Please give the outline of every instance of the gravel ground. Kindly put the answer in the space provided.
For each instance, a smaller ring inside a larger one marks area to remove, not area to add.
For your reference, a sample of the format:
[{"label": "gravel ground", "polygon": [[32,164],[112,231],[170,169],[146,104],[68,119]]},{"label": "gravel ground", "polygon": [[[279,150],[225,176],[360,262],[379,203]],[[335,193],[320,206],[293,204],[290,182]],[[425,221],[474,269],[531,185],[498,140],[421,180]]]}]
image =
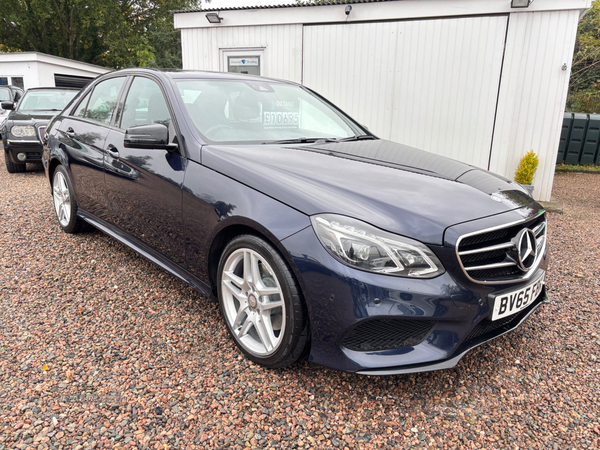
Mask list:
[{"label": "gravel ground", "polygon": [[547,280],[553,302],[540,310],[516,332],[472,351],[453,370],[395,377],[368,377],[339,373],[305,362],[285,370],[267,371],[243,358],[227,335],[216,305],[118,242],[98,232],[74,236],[59,231],[45,178],[41,170],[9,175],[0,160],[0,449],[7,448],[304,448],[470,448],[575,449],[600,447],[600,332],[599,328],[600,176],[589,174],[561,174],[556,177],[554,195],[564,202],[565,215],[549,214],[552,264]]}]

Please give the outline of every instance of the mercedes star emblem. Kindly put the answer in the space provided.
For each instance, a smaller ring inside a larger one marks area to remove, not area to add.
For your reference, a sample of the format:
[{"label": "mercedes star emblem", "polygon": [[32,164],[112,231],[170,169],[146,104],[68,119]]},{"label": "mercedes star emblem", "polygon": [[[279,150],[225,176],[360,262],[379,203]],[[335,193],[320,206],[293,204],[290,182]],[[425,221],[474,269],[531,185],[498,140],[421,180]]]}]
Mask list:
[{"label": "mercedes star emblem", "polygon": [[525,228],[518,233],[515,239],[517,254],[517,266],[523,271],[527,272],[533,266],[536,259],[537,247],[536,237],[532,230]]}]

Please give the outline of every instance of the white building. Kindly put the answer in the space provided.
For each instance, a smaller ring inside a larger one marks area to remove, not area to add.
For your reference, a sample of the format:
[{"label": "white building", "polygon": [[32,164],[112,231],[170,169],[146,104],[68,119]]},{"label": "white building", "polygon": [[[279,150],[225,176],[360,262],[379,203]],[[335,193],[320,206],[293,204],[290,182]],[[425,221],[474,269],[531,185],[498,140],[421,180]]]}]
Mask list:
[{"label": "white building", "polygon": [[34,87],[82,87],[94,78],[111,70],[103,67],[37,52],[12,52],[10,53],[0,53],[0,85],[11,84],[26,89]]},{"label": "white building", "polygon": [[[182,30],[183,69],[246,72],[303,83],[335,103],[378,136],[447,156],[496,172],[512,179],[520,158],[532,149],[540,156],[540,166],[534,180],[536,198],[546,202],[550,197],[578,21],[591,5],[591,0],[538,0],[528,5],[528,0],[359,0],[351,4],[315,5],[290,5],[187,11],[175,13],[175,27]],[[526,4],[518,9],[516,2]]]}]

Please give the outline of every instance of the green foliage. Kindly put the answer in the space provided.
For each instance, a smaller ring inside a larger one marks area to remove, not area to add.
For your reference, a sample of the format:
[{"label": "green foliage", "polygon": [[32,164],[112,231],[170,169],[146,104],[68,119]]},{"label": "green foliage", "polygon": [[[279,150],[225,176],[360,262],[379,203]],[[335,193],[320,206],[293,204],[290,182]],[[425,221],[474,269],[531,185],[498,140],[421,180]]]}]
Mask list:
[{"label": "green foliage", "polygon": [[600,0],[594,0],[592,8],[583,18],[579,25],[572,65],[566,109],[573,112],[600,113]]},{"label": "green foliage", "polygon": [[152,30],[147,33],[147,37],[150,44],[153,48],[162,50],[154,55],[154,61],[148,64],[150,67],[171,68],[182,68],[182,58],[181,35],[180,30],[170,29],[172,30]]},{"label": "green foliage", "polygon": [[596,165],[592,164],[588,165],[568,165],[563,163],[563,164],[556,165],[555,171],[558,172],[600,172],[600,165]]},{"label": "green foliage", "polygon": [[181,68],[181,43],[179,31],[173,29],[173,17],[172,10],[199,7],[199,0],[0,0],[0,48],[4,51],[36,51],[113,68],[144,66]]},{"label": "green foliage", "polygon": [[522,157],[515,173],[515,181],[521,184],[528,185],[532,184],[535,173],[539,164],[539,159],[533,151],[529,151],[526,155]]}]

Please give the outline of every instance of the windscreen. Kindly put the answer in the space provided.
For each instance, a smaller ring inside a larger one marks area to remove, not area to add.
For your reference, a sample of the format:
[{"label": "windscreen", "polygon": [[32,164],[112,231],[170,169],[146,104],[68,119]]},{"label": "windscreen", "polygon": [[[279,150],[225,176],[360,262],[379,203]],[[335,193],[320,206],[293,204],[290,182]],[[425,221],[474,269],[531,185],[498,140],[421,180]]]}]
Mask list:
[{"label": "windscreen", "polygon": [[10,94],[8,89],[0,89],[0,101],[10,101]]},{"label": "windscreen", "polygon": [[308,138],[343,139],[364,134],[358,125],[316,96],[301,87],[282,83],[267,81],[207,80],[182,80],[177,82],[179,91],[192,122],[203,137],[211,142],[226,143],[274,143],[280,141]]},{"label": "windscreen", "polygon": [[71,90],[66,91],[56,90],[49,91],[35,90],[26,92],[19,106],[19,110],[36,111],[62,111],[65,107],[73,98],[77,93],[77,91]]}]

